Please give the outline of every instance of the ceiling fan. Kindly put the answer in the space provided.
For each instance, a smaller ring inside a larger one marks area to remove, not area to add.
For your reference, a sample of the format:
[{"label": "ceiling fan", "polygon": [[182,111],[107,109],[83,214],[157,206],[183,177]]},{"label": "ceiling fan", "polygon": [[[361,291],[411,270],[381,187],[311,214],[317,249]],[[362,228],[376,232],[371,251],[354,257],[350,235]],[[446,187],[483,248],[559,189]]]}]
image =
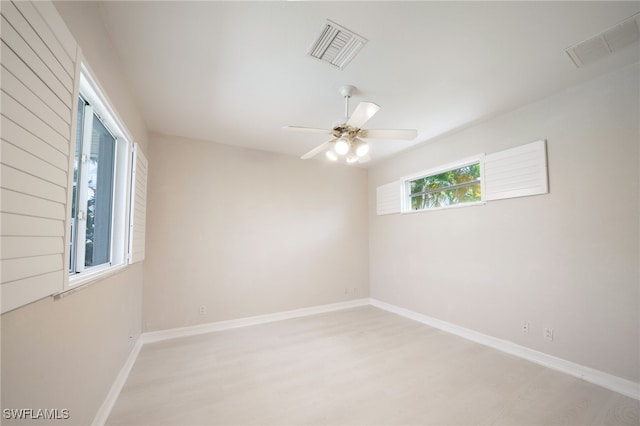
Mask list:
[{"label": "ceiling fan", "polygon": [[364,124],[381,108],[376,104],[371,102],[360,102],[350,117],[349,114],[349,100],[357,88],[350,85],[340,86],[340,93],[345,99],[345,118],[334,124],[330,130],[325,129],[294,126],[284,126],[288,130],[316,133],[331,134],[333,138],[325,142],[303,155],[300,159],[310,159],[326,149],[326,156],[332,161],[336,161],[342,156],[346,157],[346,163],[366,162],[370,160],[369,154],[369,146],[364,139],[394,139],[411,140],[416,138],[418,130],[410,129],[363,129]]}]

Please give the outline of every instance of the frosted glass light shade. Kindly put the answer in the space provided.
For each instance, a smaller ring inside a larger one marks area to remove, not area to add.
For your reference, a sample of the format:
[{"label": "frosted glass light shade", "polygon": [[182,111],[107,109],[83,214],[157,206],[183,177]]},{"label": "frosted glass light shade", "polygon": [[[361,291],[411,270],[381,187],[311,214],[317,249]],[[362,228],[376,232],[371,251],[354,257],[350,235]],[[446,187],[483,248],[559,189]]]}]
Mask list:
[{"label": "frosted glass light shade", "polygon": [[362,142],[358,144],[356,148],[356,154],[358,157],[362,157],[366,155],[369,151],[369,146],[366,142]]},{"label": "frosted glass light shade", "polygon": [[348,141],[342,138],[340,138],[335,144],[334,149],[337,154],[341,155],[345,155],[349,150],[349,145]]}]

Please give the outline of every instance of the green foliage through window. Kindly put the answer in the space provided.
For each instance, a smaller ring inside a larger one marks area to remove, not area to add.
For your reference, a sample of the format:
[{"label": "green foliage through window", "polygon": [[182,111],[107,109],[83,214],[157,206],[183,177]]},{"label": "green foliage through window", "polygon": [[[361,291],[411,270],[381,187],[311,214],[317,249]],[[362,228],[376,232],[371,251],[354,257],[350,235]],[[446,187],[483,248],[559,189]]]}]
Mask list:
[{"label": "green foliage through window", "polygon": [[453,205],[481,201],[480,163],[478,162],[437,174],[423,177],[409,182],[411,209],[412,211],[452,206]]}]

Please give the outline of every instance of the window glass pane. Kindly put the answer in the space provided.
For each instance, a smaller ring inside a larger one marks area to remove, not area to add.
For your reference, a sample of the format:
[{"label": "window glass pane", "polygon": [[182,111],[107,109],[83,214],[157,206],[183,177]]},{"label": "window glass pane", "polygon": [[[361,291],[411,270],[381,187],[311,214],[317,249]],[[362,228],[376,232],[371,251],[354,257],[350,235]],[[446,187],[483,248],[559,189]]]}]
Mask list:
[{"label": "window glass pane", "polygon": [[78,207],[77,193],[79,173],[79,164],[82,151],[83,122],[85,101],[79,97],[78,102],[76,137],[74,161],[73,179],[71,213],[71,219],[70,224],[71,228],[70,235],[70,251],[71,255],[70,257],[69,272],[75,272],[75,256],[76,224],[76,214]]},{"label": "window glass pane", "polygon": [[410,181],[410,192],[411,210],[418,210],[442,207],[471,202],[481,201],[480,168],[480,163],[475,163],[470,165],[461,167],[437,174],[428,176]]},{"label": "window glass pane", "polygon": [[435,190],[446,187],[476,180],[480,178],[480,167],[479,163],[478,163],[452,170],[411,181],[411,194],[417,193],[430,190]]},{"label": "window glass pane", "polygon": [[435,192],[431,192],[427,194],[418,195],[411,198],[411,206],[412,210],[418,210],[450,206],[452,205],[471,202],[481,201],[481,187],[480,182],[475,182],[475,183],[465,186],[453,189]]},{"label": "window glass pane", "polygon": [[89,173],[88,178],[86,248],[85,255],[85,266],[88,267],[108,263],[110,258],[113,186],[115,139],[98,118],[94,115],[90,153],[88,161]]}]

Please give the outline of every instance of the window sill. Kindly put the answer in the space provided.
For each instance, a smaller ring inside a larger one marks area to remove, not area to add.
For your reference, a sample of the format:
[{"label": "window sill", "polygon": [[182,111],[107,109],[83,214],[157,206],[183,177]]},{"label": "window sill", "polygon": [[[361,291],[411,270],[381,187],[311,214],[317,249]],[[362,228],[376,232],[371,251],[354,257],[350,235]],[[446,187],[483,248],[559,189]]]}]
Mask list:
[{"label": "window sill", "polygon": [[480,201],[476,202],[466,203],[434,208],[417,210],[407,210],[402,212],[402,214],[411,214],[427,212],[438,211],[453,209],[464,208],[468,207],[481,206],[486,204],[486,201]]},{"label": "window sill", "polygon": [[80,274],[69,278],[69,288],[53,295],[54,299],[60,299],[86,288],[96,283],[119,273],[127,268],[128,264],[120,264],[120,265],[109,267],[83,274]]}]

